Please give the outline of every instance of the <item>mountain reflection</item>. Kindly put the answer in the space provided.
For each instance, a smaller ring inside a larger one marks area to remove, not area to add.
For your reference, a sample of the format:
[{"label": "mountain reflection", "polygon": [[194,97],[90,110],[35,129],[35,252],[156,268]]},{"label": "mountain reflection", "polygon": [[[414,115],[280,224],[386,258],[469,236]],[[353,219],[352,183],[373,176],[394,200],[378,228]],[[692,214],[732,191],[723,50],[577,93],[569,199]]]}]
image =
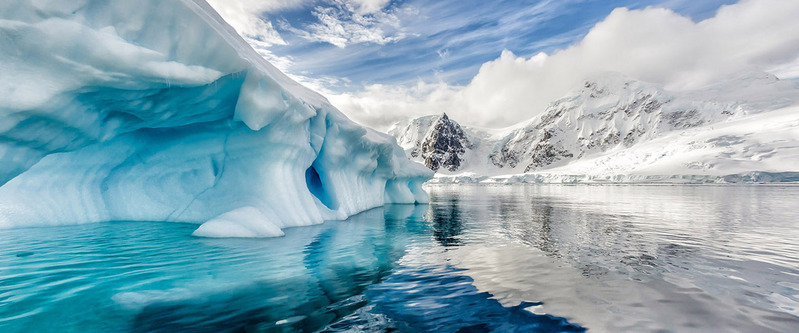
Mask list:
[{"label": "mountain reflection", "polygon": [[[467,185],[451,186],[431,186],[431,217],[439,231],[447,224],[438,220],[455,216],[461,219],[456,232],[435,238],[444,246],[451,237],[465,243],[444,259],[468,273],[480,290],[489,292],[507,307],[526,301],[544,301],[537,311],[556,313],[602,331],[787,331],[799,324],[796,276],[799,276],[799,234],[795,233],[797,214],[794,204],[799,188],[792,186],[611,186],[521,185],[517,186]],[[748,314],[734,317],[726,309],[741,309]],[[460,212],[450,213],[451,202],[457,202]],[[621,312],[635,314],[632,318],[613,314]],[[660,320],[667,317],[680,320]]]},{"label": "mountain reflection", "polygon": [[436,241],[445,247],[462,245],[462,241],[460,237],[464,227],[463,225],[464,221],[462,214],[464,207],[461,207],[459,199],[457,195],[452,195],[443,200],[437,202],[437,205],[431,207],[426,217],[429,223],[431,223],[433,228],[433,235]]}]

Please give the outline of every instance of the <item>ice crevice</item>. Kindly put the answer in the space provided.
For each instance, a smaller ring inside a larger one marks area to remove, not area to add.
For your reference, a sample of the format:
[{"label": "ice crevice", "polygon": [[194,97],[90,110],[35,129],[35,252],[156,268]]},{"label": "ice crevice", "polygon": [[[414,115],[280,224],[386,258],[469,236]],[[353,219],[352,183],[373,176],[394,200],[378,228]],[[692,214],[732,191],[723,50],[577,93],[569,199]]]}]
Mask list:
[{"label": "ice crevice", "polygon": [[423,166],[408,160],[393,138],[355,124],[320,95],[292,81],[257,54],[202,0],[137,1],[117,0],[36,1],[14,0],[0,4],[0,95],[0,158],[0,228],[73,224],[119,220],[188,222],[201,224],[194,235],[212,237],[265,237],[282,235],[282,228],[315,224],[334,219],[341,219],[385,203],[420,203],[428,200],[420,185],[433,174]]}]

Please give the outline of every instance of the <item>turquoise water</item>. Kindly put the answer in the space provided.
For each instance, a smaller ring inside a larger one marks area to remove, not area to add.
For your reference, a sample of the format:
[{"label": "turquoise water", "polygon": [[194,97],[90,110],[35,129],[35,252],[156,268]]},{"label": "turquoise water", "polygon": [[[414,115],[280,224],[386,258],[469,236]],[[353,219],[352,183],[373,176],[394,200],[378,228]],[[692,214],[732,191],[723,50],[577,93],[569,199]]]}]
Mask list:
[{"label": "turquoise water", "polygon": [[341,222],[287,229],[285,237],[270,239],[206,239],[189,236],[197,225],[174,223],[118,222],[62,227],[0,230],[0,332],[178,332],[395,331],[463,332],[608,331],[797,331],[799,323],[799,186],[524,186],[430,186],[431,205],[393,205],[368,211]]}]

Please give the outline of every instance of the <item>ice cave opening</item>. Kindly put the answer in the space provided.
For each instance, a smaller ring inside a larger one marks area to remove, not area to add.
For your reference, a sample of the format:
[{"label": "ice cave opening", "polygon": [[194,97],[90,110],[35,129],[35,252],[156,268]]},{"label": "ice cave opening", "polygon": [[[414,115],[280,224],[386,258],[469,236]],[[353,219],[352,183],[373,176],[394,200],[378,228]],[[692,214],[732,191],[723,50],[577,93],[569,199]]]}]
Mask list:
[{"label": "ice cave opening", "polygon": [[332,210],[337,210],[339,206],[334,197],[330,195],[329,191],[326,191],[325,186],[318,172],[312,164],[305,172],[306,183],[309,190],[311,194],[315,197],[323,204],[328,208]]}]

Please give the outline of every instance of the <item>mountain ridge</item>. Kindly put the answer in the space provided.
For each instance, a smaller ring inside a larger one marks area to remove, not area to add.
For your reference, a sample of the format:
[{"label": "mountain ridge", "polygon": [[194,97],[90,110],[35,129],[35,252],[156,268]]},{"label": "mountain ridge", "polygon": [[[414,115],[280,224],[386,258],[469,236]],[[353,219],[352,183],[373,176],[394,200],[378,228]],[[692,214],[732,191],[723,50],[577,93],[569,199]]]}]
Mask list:
[{"label": "mountain ridge", "polygon": [[[471,174],[477,178],[536,173],[568,173],[589,175],[602,178],[612,173],[599,162],[589,166],[584,162],[605,157],[605,164],[612,164],[610,156],[624,152],[628,155],[638,152],[645,155],[641,148],[664,137],[694,135],[731,122],[752,122],[768,124],[786,116],[756,116],[799,105],[799,83],[781,80],[768,73],[747,73],[734,79],[691,91],[669,91],[660,86],[640,81],[615,73],[604,73],[588,79],[566,96],[551,103],[542,114],[505,129],[491,131],[458,124],[455,119],[446,118],[464,131],[455,140],[467,139],[472,146],[465,147],[456,163],[448,164],[445,160],[437,172],[437,177]],[[712,155],[657,171],[667,175],[707,175],[713,177],[750,172],[799,171],[799,162],[770,163],[771,157],[788,153],[798,157],[799,136],[792,125],[778,130],[787,133],[787,137],[780,139],[790,144],[774,146],[768,137],[757,136],[757,141],[744,135],[723,133],[702,140],[709,140]],[[413,154],[430,135],[439,135],[432,125],[440,120],[440,116],[427,116],[396,124],[388,131],[412,160],[423,162]],[[615,164],[614,175],[652,175],[646,168],[665,163],[663,159],[642,159],[647,161],[621,165]],[[772,148],[771,155],[760,157],[762,164],[743,163],[728,150],[753,151]],[[698,149],[696,143],[685,142],[686,153]],[[796,112],[787,112],[788,118]],[[671,143],[661,142],[665,147]]]}]

